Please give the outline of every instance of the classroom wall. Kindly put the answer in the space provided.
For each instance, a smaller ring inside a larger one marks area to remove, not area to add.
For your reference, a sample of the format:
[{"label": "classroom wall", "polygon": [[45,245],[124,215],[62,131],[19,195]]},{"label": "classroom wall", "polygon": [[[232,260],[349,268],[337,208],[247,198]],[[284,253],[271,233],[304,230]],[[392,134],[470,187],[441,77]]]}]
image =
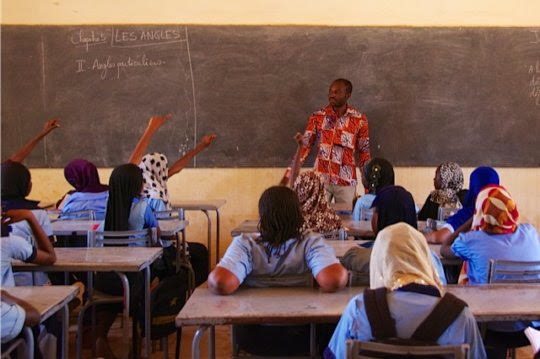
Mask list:
[{"label": "classroom wall", "polygon": [[[53,25],[76,24],[180,23],[201,24],[282,24],[344,26],[512,26],[540,26],[540,1],[532,0],[499,1],[485,0],[462,0],[444,1],[422,0],[350,1],[338,0],[334,1],[310,0],[293,1],[287,0],[261,1],[247,0],[225,1],[221,0],[201,1],[188,1],[168,0],[159,2],[118,0],[114,1],[51,0],[47,1],[23,0],[2,0],[2,24],[49,24]],[[171,179],[170,188],[172,199],[226,199],[227,203],[222,210],[221,254],[230,241],[230,230],[245,219],[257,217],[257,198],[265,188],[278,182],[284,169],[232,169],[188,169]],[[540,168],[505,168],[499,170],[502,182],[518,202],[522,222],[530,222],[540,229]],[[41,199],[45,202],[53,202],[70,189],[63,177],[62,169],[31,169],[34,184],[31,198]],[[434,168],[422,167],[396,168],[396,181],[412,192],[417,203],[422,203],[431,189]],[[206,242],[206,228],[205,217],[201,214],[188,213],[191,224],[188,231],[188,240]],[[101,180],[106,183],[111,169],[100,169]],[[471,169],[466,168],[465,173],[467,179]],[[60,135],[61,130],[51,135]]]}]

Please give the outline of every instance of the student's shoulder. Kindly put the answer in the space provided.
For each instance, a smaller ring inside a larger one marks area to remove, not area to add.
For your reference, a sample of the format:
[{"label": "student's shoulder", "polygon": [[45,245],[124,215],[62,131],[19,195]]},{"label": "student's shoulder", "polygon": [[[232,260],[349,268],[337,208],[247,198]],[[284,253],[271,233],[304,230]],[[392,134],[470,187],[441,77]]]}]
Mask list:
[{"label": "student's shoulder", "polygon": [[538,237],[538,232],[536,228],[531,224],[527,223],[522,223],[517,226],[518,231],[522,232],[527,235],[532,236]]},{"label": "student's shoulder", "polygon": [[17,253],[24,252],[32,253],[33,247],[26,239],[16,234],[10,233],[9,236],[3,237],[1,239],[0,245],[2,248],[2,255],[6,254],[10,257],[16,256],[18,257]]}]

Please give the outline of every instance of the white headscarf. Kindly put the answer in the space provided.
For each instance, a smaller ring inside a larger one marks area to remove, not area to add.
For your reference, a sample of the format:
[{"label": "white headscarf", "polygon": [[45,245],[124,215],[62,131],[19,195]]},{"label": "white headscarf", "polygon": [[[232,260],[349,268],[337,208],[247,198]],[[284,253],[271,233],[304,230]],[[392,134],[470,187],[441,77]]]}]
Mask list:
[{"label": "white headscarf", "polygon": [[158,199],[163,200],[167,208],[171,208],[167,189],[168,169],[168,161],[166,155],[159,153],[151,153],[144,156],[138,168],[141,168],[143,176],[143,188],[141,196],[148,198]]},{"label": "white headscarf", "polygon": [[372,251],[370,262],[370,287],[373,289],[381,287],[386,287],[392,291],[411,283],[435,286],[443,294],[443,287],[431,258],[431,253],[426,239],[423,234],[404,222],[401,222],[387,227],[378,233]]}]

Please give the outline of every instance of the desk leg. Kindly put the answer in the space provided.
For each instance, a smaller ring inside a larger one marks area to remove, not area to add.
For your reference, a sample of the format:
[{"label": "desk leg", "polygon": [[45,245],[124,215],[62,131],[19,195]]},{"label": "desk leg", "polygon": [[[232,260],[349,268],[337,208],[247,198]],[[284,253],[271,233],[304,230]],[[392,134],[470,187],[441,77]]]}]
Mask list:
[{"label": "desk leg", "polygon": [[62,316],[62,339],[63,341],[61,357],[65,359],[69,357],[68,342],[69,344],[69,310],[67,302],[63,307]]},{"label": "desk leg", "polygon": [[311,323],[310,326],[310,356],[311,358],[315,358],[316,356],[316,325],[313,323]]},{"label": "desk leg", "polygon": [[219,209],[216,209],[216,255],[216,266],[219,262],[220,258],[220,216]]},{"label": "desk leg", "polygon": [[[123,298],[124,302],[123,309],[123,336],[122,340],[125,348],[125,353],[126,359],[129,355],[130,344],[129,341],[129,327],[128,322],[129,324],[130,298],[130,291],[129,282],[127,277],[124,273],[116,272],[122,282],[123,292]],[[133,322],[134,326],[136,319],[134,315]]]},{"label": "desk leg", "polygon": [[212,263],[211,259],[212,253],[211,249],[212,245],[211,240],[212,242],[211,233],[211,218],[208,212],[208,210],[202,210],[202,212],[206,215],[207,219],[207,245],[209,256],[209,262],[208,260],[209,266],[209,272],[211,271]]},{"label": "desk leg", "polygon": [[[77,322],[76,345],[76,358],[79,359],[81,358],[82,350],[82,343],[83,323],[83,319],[86,311],[90,306],[92,302],[93,296],[93,272],[87,272],[87,300],[81,309],[78,316]],[[94,347],[95,333],[94,312],[92,307],[92,337],[90,338],[92,342],[92,347]]]},{"label": "desk leg", "polygon": [[215,326],[211,326],[210,328],[209,335],[209,358],[214,359],[215,359]]},{"label": "desk leg", "polygon": [[200,357],[200,342],[204,333],[209,326],[205,326],[203,325],[198,328],[195,333],[193,338],[192,345],[192,358],[195,359],[199,359]]},{"label": "desk leg", "polygon": [[145,357],[150,359],[151,339],[151,321],[150,314],[151,316],[150,309],[150,287],[151,283],[150,266],[148,266],[144,269],[145,277]]}]

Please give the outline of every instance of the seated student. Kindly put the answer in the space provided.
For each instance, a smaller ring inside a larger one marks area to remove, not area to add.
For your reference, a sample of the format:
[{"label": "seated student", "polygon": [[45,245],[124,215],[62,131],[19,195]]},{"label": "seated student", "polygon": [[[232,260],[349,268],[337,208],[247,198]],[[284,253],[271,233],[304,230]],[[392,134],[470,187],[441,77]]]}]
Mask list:
[{"label": "seated student", "polygon": [[[374,244],[370,264],[370,289],[376,289],[382,287],[386,287],[388,291],[387,297],[390,314],[395,321],[398,338],[410,338],[415,330],[431,311],[438,302],[444,290],[432,262],[429,247],[422,233],[405,223],[397,223],[384,229],[378,234]],[[346,358],[346,349],[345,340],[350,339],[368,341],[375,339],[368,318],[363,295],[357,295],[348,304],[329,343],[324,358]],[[469,358],[485,358],[486,354],[476,322],[469,308],[465,307],[454,322],[449,326],[436,341],[439,345],[465,343],[470,345]]]},{"label": "seated student", "polygon": [[394,172],[392,164],[384,158],[373,158],[362,167],[361,175],[362,183],[367,193],[357,198],[353,205],[354,209],[352,214],[353,220],[361,220],[361,209],[370,209],[376,196],[377,192],[385,187],[394,185]]},{"label": "seated student", "polygon": [[476,198],[481,189],[488,185],[499,185],[499,177],[496,171],[490,167],[478,167],[471,173],[469,183],[469,188],[462,208],[452,216],[448,218],[447,223],[444,227],[427,235],[426,237],[429,243],[443,243],[452,233],[466,231],[470,229],[470,225],[474,210]]},{"label": "seated student", "polygon": [[[374,210],[372,220],[372,229],[375,235],[390,225],[402,222],[407,223],[417,230],[417,223],[414,199],[411,194],[402,187],[398,186],[387,186],[379,191],[373,203]],[[343,257],[342,262],[347,269],[366,275],[366,271],[369,267],[366,261],[370,261],[370,248],[364,248],[360,247],[350,249]],[[432,260],[439,276],[439,280],[446,285],[446,279],[440,258],[432,251],[430,251]]]},{"label": "seated student", "polygon": [[5,344],[14,339],[20,334],[24,326],[31,327],[37,326],[40,323],[41,317],[37,309],[27,302],[9,294],[6,290],[0,288],[0,320],[2,324],[0,327],[1,344]]},{"label": "seated student", "polygon": [[59,201],[58,208],[60,211],[60,217],[66,216],[73,212],[86,210],[90,210],[94,211],[96,221],[105,219],[105,211],[107,203],[108,193],[108,186],[101,184],[96,166],[92,163],[83,159],[75,159],[68,163],[64,169],[64,175],[66,179],[75,189],[70,191]]},{"label": "seated student", "polygon": [[[479,192],[476,199],[475,212],[472,223],[472,231],[452,236],[445,241],[441,247],[441,254],[447,258],[460,258],[467,262],[467,276],[469,284],[483,284],[488,282],[489,259],[497,259],[519,261],[540,261],[540,239],[535,228],[529,224],[518,224],[519,214],[515,203],[508,192],[502,186],[492,185],[486,187]],[[532,323],[526,322],[512,322],[489,325],[488,329],[496,331],[515,332],[521,331]],[[534,322],[533,326],[540,327],[540,322]]]},{"label": "seated student", "polygon": [[[41,227],[32,211],[23,209],[11,210],[2,213],[1,224],[0,253],[1,257],[0,264],[0,286],[5,288],[15,286],[15,281],[12,270],[12,261],[16,260],[43,265],[51,265],[55,263],[56,257],[54,249],[47,235]],[[36,326],[40,321],[40,316],[36,309],[26,302],[10,295],[2,289],[1,298],[1,321],[0,330],[3,344],[17,336],[21,331],[23,326]],[[23,238],[13,234],[11,230],[11,225],[25,220],[31,229],[35,239],[36,247]],[[50,329],[54,329],[54,319],[50,318],[48,322]]]},{"label": "seated student", "polygon": [[[164,122],[171,117],[168,115],[158,122],[158,118],[151,118],[149,124],[138,143],[131,157],[130,162],[137,165],[141,168],[143,176],[143,188],[141,196],[146,198],[149,206],[154,212],[161,211],[168,211],[172,209],[169,199],[167,184],[168,179],[185,168],[192,158],[205,149],[215,140],[216,136],[213,134],[204,136],[201,141],[195,148],[179,159],[169,168],[167,157],[161,153],[154,153],[141,156],[145,151],[150,138],[153,134]],[[202,244],[198,243],[188,242],[188,250],[195,275],[195,285],[198,286],[207,280],[209,255],[206,247]],[[166,240],[162,240],[163,246],[167,247],[171,245],[172,241]],[[176,259],[175,252],[170,256]]]},{"label": "seated student", "polygon": [[[112,231],[140,230],[146,228],[157,228],[158,237],[160,233],[157,220],[146,199],[139,197],[143,184],[143,178],[140,168],[133,164],[125,164],[117,167],[113,170],[109,180],[109,192],[105,220],[99,230]],[[96,349],[99,356],[114,357],[107,340],[108,331],[116,318],[116,314],[122,310],[122,305],[107,305],[98,307]],[[111,295],[122,295],[122,285],[117,275],[113,273],[98,273],[95,285],[97,289]],[[141,297],[141,292],[143,288],[142,279],[136,274],[128,275],[131,294],[130,300],[131,308]]]},{"label": "seated student", "polygon": [[301,230],[302,234],[311,231],[321,233],[325,233],[335,231],[342,228],[342,222],[340,217],[336,214],[334,209],[329,205],[326,191],[319,175],[312,171],[307,171],[300,174],[299,157],[299,152],[302,145],[302,135],[298,132],[295,137],[298,147],[297,151],[294,157],[291,169],[290,186],[297,195],[300,205],[301,212],[304,220]]},{"label": "seated student", "polygon": [[429,218],[437,220],[438,216],[439,208],[454,208],[459,209],[465,201],[467,190],[463,190],[463,173],[459,165],[453,162],[444,162],[437,167],[433,181],[435,189],[430,193],[418,215],[418,219],[423,221]]},{"label": "seated student", "polygon": [[[30,210],[40,227],[50,239],[50,242],[54,240],[49,218],[46,212],[38,207],[38,202],[25,199],[31,189],[32,184],[29,170],[21,163],[10,161],[6,161],[1,164],[1,180],[2,206],[3,210],[19,210],[23,209]],[[34,234],[31,224],[27,221],[19,221],[11,225],[12,233],[27,240],[32,245],[36,245],[37,239]],[[38,272],[36,276],[36,283],[33,283],[31,273],[25,272],[19,272],[15,274],[15,280],[17,285],[42,285],[48,282],[48,276],[44,273]]]},{"label": "seated student", "polygon": [[[213,293],[224,295],[232,294],[242,283],[253,287],[280,286],[295,286],[306,285],[305,274],[312,274],[322,291],[333,292],[343,288],[347,281],[347,272],[339,263],[332,249],[318,233],[301,233],[303,219],[296,194],[289,188],[282,186],[275,186],[263,191],[258,205],[260,218],[259,227],[260,235],[246,234],[235,237],[225,254],[208,278],[208,286]],[[309,328],[302,326],[285,327],[281,326],[261,326],[251,325],[238,327],[238,342],[242,348],[253,354],[262,355],[295,355],[305,353],[308,349]]]}]

